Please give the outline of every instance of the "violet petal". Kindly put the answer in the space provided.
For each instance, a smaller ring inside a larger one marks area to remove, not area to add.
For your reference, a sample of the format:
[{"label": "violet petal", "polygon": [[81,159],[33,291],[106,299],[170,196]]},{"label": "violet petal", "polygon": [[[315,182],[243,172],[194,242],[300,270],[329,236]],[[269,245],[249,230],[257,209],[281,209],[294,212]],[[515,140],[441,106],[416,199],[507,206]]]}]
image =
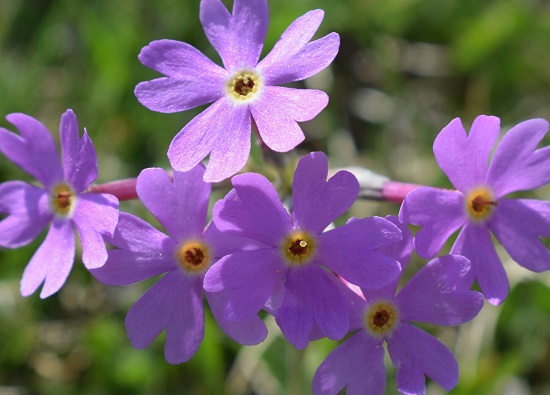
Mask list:
[{"label": "violet petal", "polygon": [[210,246],[213,259],[217,261],[226,255],[239,251],[252,250],[252,249],[265,248],[266,245],[247,238],[244,238],[229,234],[228,232],[222,232],[215,226],[214,222],[210,222],[203,236],[203,240]]},{"label": "violet petal", "polygon": [[356,199],[359,189],[359,184],[356,178],[350,172],[344,171],[338,172],[327,181],[328,169],[328,161],[326,155],[321,152],[313,152],[300,159],[294,175],[292,190],[293,194],[293,222],[295,226],[317,234],[322,232],[329,224],[348,210]]},{"label": "violet petal", "polygon": [[138,57],[142,64],[164,75],[173,79],[188,82],[195,94],[207,98],[209,95],[211,99],[204,103],[216,100],[223,95],[224,82],[229,76],[228,72],[213,62],[198,50],[189,44],[178,41],[166,39],[154,41],[142,49]]},{"label": "violet petal", "polygon": [[396,278],[401,270],[399,262],[392,258],[386,256],[375,249],[401,239],[401,232],[394,224],[380,217],[370,217],[349,222],[343,226],[327,231],[319,236],[319,248],[315,259],[331,270],[355,285],[366,288],[378,288],[387,284]]},{"label": "violet petal", "polygon": [[256,345],[263,341],[267,335],[267,327],[259,316],[255,315],[248,320],[241,322],[229,321],[224,318],[225,302],[228,299],[224,292],[209,293],[207,291],[205,294],[213,314],[218,324],[224,332],[237,342],[243,345]]},{"label": "violet petal", "polygon": [[[282,304],[276,312],[276,321],[282,332],[287,340],[298,349],[303,349],[308,345],[310,333],[313,327],[314,320],[312,310],[303,299],[299,292],[299,288],[293,283],[294,275],[287,276],[285,283],[285,292],[283,298]],[[289,288],[289,278],[291,286]],[[289,274],[293,272],[292,269]]]},{"label": "violet petal", "polygon": [[499,144],[492,159],[487,175],[486,184],[491,187],[497,198],[515,191],[535,189],[550,182],[550,147],[534,150],[548,131],[548,122],[543,119],[531,119],[515,126],[507,132]]},{"label": "violet petal", "polygon": [[[221,0],[202,0],[200,3],[200,10],[199,14],[201,23],[205,33],[209,41],[214,48],[220,55],[226,51],[230,46],[230,36],[229,32],[232,16],[231,14]],[[225,67],[228,68],[228,65],[224,63]]]},{"label": "violet petal", "polygon": [[289,56],[293,55],[299,51],[307,44],[308,44],[318,29],[324,17],[324,11],[320,9],[310,11],[294,20],[282,34],[270,52],[257,65],[258,69],[269,72],[270,68],[279,63],[281,59],[286,60]]},{"label": "violet petal", "polygon": [[[271,85],[275,85],[282,84],[306,78],[294,78],[287,75],[291,68],[294,72],[294,58],[303,51],[321,24],[324,14],[322,10],[319,9],[310,11],[298,18],[287,28],[273,48],[257,66],[267,78],[266,84]],[[305,68],[301,64],[297,71],[302,74]],[[329,48],[324,48],[326,56],[330,55]],[[313,61],[310,65],[316,65],[318,62]],[[282,81],[277,81],[274,77],[279,77]]]},{"label": "violet petal", "polygon": [[402,223],[423,226],[416,234],[414,240],[414,244],[418,254],[423,258],[430,259],[437,255],[445,242],[453,233],[467,222],[464,205],[464,197],[462,193],[455,191],[451,191],[428,187],[420,187],[410,192],[404,200],[399,214],[399,218]]},{"label": "violet petal", "polygon": [[330,65],[336,56],[338,52],[340,44],[340,38],[338,34],[333,32],[317,40],[310,42],[298,51],[295,50],[285,54],[282,53],[269,58],[269,63],[263,61],[258,65],[258,69],[265,75],[266,84],[273,85],[278,85],[306,79],[320,72]]},{"label": "violet petal", "polygon": [[28,296],[34,293],[44,281],[44,284],[40,294],[40,298],[46,298],[57,292],[64,284],[71,270],[74,261],[75,251],[75,247],[74,232],[71,221],[61,220],[54,220],[51,225],[45,239],[33,256],[24,271],[21,281],[21,286],[20,291],[23,296]]},{"label": "violet petal", "polygon": [[80,137],[79,128],[76,116],[72,110],[68,110],[61,116],[60,131],[61,148],[64,178],[72,187],[78,193],[82,192],[97,178],[98,172],[96,151],[92,142],[85,129],[82,139]]},{"label": "violet petal", "polygon": [[246,321],[262,309],[276,285],[282,278],[286,272],[286,267],[282,264],[280,254],[275,248],[265,248],[256,250],[237,252],[224,257],[209,268],[204,278],[204,289],[208,292],[228,291],[224,317],[231,321]]},{"label": "violet petal", "polygon": [[185,79],[176,79],[165,77],[154,79],[149,81],[141,82],[135,88],[134,93],[139,102],[150,110],[163,113],[173,113],[188,110],[217,100],[224,95],[224,85],[223,80],[217,76],[212,76],[211,80],[202,81],[189,77]]},{"label": "violet petal", "polygon": [[451,250],[451,254],[462,255],[469,259],[471,264],[470,271],[463,281],[463,286],[470,288],[472,278],[477,279],[481,290],[484,295],[491,304],[496,305],[500,304],[506,297],[509,291],[509,284],[505,270],[496,252],[488,227],[485,225],[480,225],[472,223],[467,223],[460,233]]},{"label": "violet petal", "polygon": [[[380,248],[379,251],[383,254],[398,261],[401,266],[401,274],[404,271],[411,257],[413,248],[413,239],[412,234],[407,225],[400,222],[397,217],[390,215],[384,217],[400,229],[403,237],[400,241],[386,245]],[[392,299],[395,294],[402,276],[398,275],[393,281],[382,287],[375,290],[373,289],[362,288],[361,292],[366,300],[373,300],[377,298],[385,298]]]},{"label": "violet petal", "polygon": [[144,169],[138,177],[136,190],[140,199],[145,206],[164,227],[174,240],[182,241],[193,238],[200,238],[203,234],[206,221],[211,185],[203,181],[204,166],[200,164],[186,172],[173,171],[173,181],[169,178],[165,170],[158,168]]},{"label": "violet petal", "polygon": [[291,229],[290,216],[282,204],[275,188],[264,176],[254,173],[246,173],[232,177],[232,182],[238,195],[239,199],[224,199],[216,203],[213,209],[213,220],[219,230],[243,237],[249,238],[277,248]]},{"label": "violet petal", "polygon": [[381,342],[375,343],[365,332],[360,331],[351,336],[331,352],[318,368],[314,376],[312,385],[314,395],[336,395],[347,386],[346,394],[351,395],[360,395],[364,394],[375,395],[383,395],[386,387],[386,370],[384,362],[384,349]]},{"label": "violet petal", "polygon": [[294,148],[304,140],[304,135],[297,122],[307,121],[313,118],[328,105],[328,96],[323,91],[307,89],[297,89],[275,86],[266,86],[257,101],[250,104],[250,109],[257,126],[262,141],[271,149],[278,152],[286,152]]},{"label": "violet petal", "polygon": [[402,235],[402,239],[396,242],[380,247],[379,250],[386,255],[395,259],[400,262],[403,271],[408,263],[412,255],[413,247],[413,237],[411,232],[407,225],[403,223],[394,215],[389,215],[384,218],[389,221],[399,228]]},{"label": "violet petal", "polygon": [[[275,286],[270,295],[264,306],[263,310],[267,312],[272,315],[275,315],[277,310],[281,307],[285,292],[285,287],[283,282],[278,282]],[[319,337],[324,337],[323,335]]]},{"label": "violet petal", "polygon": [[18,129],[21,135],[21,137],[3,128],[0,128],[0,151],[10,160],[41,182],[44,187],[48,188],[52,186],[57,182],[63,179],[63,173],[60,160],[56,148],[55,143],[50,133],[42,123],[27,115],[19,113],[14,113],[9,115],[5,118]]},{"label": "violet petal", "polygon": [[226,127],[233,115],[233,108],[227,100],[220,99],[190,121],[173,139],[168,150],[168,157],[174,170],[179,171],[187,171],[193,168],[203,159],[208,155],[219,133],[227,133]]},{"label": "violet petal", "polygon": [[416,327],[406,323],[402,323],[388,342],[387,348],[393,363],[397,370],[396,378],[399,391],[406,394],[425,394],[425,374],[446,390],[449,391],[455,387],[458,382],[459,370],[458,363],[450,350],[435,337]]},{"label": "violet petal", "polygon": [[510,255],[518,264],[532,271],[539,272],[550,269],[550,253],[539,237],[550,237],[550,202],[545,201],[522,199],[515,200],[507,199],[500,199],[498,207],[489,221],[489,226],[491,230]]},{"label": "violet petal", "polygon": [[174,257],[176,244],[165,235],[143,220],[128,213],[121,213],[113,238],[107,238],[107,242],[119,248],[108,251],[108,259],[102,267],[91,270],[92,275],[105,284],[114,285],[125,285],[137,282],[167,272],[176,268],[175,258]]},{"label": "violet petal", "polygon": [[168,273],[147,291],[130,309],[125,320],[125,325],[133,347],[141,349],[146,347],[166,328],[165,358],[170,364],[179,364],[187,361],[196,353],[204,336],[204,319],[200,281],[198,277],[188,278],[177,269]]},{"label": "violet petal", "polygon": [[309,334],[315,321],[324,335],[333,340],[339,340],[347,333],[349,326],[349,316],[345,298],[333,282],[340,281],[332,274],[314,264],[301,268],[291,268],[287,273],[285,280],[285,293],[281,307],[277,311],[275,317],[285,337],[296,347],[300,349],[306,347],[309,341]]},{"label": "violet petal", "polygon": [[266,34],[269,21],[267,0],[235,0],[232,15],[223,10],[224,6],[220,0],[201,0],[200,19],[208,39],[220,55],[226,69],[232,72],[240,69],[254,67],[258,61]]},{"label": "violet petal", "polygon": [[500,129],[500,121],[498,117],[481,115],[476,118],[471,127],[469,135],[467,135],[460,119],[456,118],[443,129],[436,138],[433,147],[434,154],[440,167],[445,173],[456,189],[462,192],[466,192],[471,188],[484,183],[490,154],[499,135]]},{"label": "violet petal", "polygon": [[[247,105],[236,106],[223,111],[229,111],[228,118],[218,118],[217,123],[206,126],[211,129],[216,129],[216,138],[212,146],[208,164],[204,177],[204,181],[209,182],[219,182],[234,175],[242,169],[246,163],[248,159],[251,146],[251,116]],[[232,106],[229,99],[226,99],[228,108]],[[221,113],[218,117],[222,117],[226,114]]]},{"label": "violet petal", "polygon": [[484,299],[482,294],[472,291],[455,290],[455,287],[465,275],[470,268],[470,262],[462,256],[456,255],[446,255],[434,259],[417,272],[402,289],[395,298],[401,312],[400,319],[404,321],[421,321],[444,326],[459,325],[469,321],[477,315],[483,306]]},{"label": "violet petal", "polygon": [[28,244],[37,237],[52,218],[49,206],[47,192],[42,189],[20,181],[11,181],[0,184],[0,213],[5,213],[10,215],[0,221],[0,246],[6,248],[16,248]]},{"label": "violet petal", "polygon": [[116,225],[118,221],[118,199],[112,195],[106,194],[100,194],[86,193],[78,196],[76,207],[72,218],[74,222],[80,238],[82,246],[82,259],[87,269],[91,269],[99,267],[103,265],[107,258],[107,253],[104,241],[102,235],[110,236],[114,233]]}]

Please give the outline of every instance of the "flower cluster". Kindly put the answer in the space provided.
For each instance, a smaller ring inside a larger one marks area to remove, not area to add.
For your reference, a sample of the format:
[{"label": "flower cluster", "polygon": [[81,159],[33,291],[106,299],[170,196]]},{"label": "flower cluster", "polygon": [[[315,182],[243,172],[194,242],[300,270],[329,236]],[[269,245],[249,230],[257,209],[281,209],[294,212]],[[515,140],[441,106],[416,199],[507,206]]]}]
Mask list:
[{"label": "flower cluster", "polygon": [[[21,294],[28,297],[44,283],[40,296],[44,298],[56,293],[65,283],[75,257],[74,228],[82,243],[82,261],[96,279],[108,285],[122,286],[163,275],[133,304],[124,321],[132,346],[144,349],[165,330],[165,359],[174,365],[188,361],[198,350],[205,332],[203,296],[220,327],[239,344],[254,345],[264,340],[268,331],[261,316],[271,314],[288,342],[300,350],[317,338],[344,339],[321,363],[313,379],[313,394],[336,394],[346,387],[348,394],[383,394],[385,389],[384,341],[395,368],[398,390],[405,394],[422,394],[426,392],[425,375],[449,391],[458,383],[459,368],[451,350],[435,337],[412,324],[420,321],[437,326],[457,326],[472,320],[482,308],[485,299],[497,305],[508,296],[508,279],[491,239],[492,232],[517,263],[536,272],[550,269],[550,254],[540,237],[550,237],[550,203],[531,199],[508,199],[506,194],[538,188],[550,182],[550,147],[536,149],[548,129],[548,123],[538,118],[521,123],[509,130],[497,145],[501,125],[498,117],[478,116],[468,136],[459,118],[452,121],[435,139],[433,154],[455,190],[419,186],[405,197],[398,216],[341,219],[356,201],[361,185],[353,174],[343,169],[329,177],[329,160],[323,152],[312,152],[299,159],[292,180],[292,193],[281,196],[275,185],[262,174],[241,171],[248,160],[251,130],[256,132],[264,150],[291,152],[305,137],[297,123],[312,119],[328,104],[328,96],[321,91],[278,86],[310,77],[330,65],[338,50],[339,38],[335,32],[311,41],[322,20],[323,11],[313,10],[295,20],[264,59],[259,61],[268,24],[268,0],[235,0],[231,14],[220,0],[200,0],[200,19],[207,37],[222,59],[222,68],[188,44],[171,40],[154,41],[140,51],[139,61],[165,76],[136,85],[135,96],[145,107],[158,112],[175,112],[214,102],[176,134],[167,152],[173,171],[149,167],[138,175],[134,190],[122,192],[113,185],[100,187],[92,184],[98,175],[95,149],[86,131],[81,138],[75,114],[69,109],[60,119],[61,160],[51,134],[40,122],[24,114],[10,114],[7,119],[20,131],[20,136],[0,127],[0,152],[36,179],[41,187],[18,181],[0,183],[0,246],[15,249],[33,241],[49,223],[48,233],[22,275]],[[166,232],[130,213],[118,212],[118,199],[135,195]],[[415,274],[403,276],[414,248],[423,259],[433,259]],[[216,202],[212,202],[212,183],[231,178],[232,189]],[[451,235],[461,229],[449,253],[438,256]],[[413,237],[408,225],[422,226]],[[471,290],[476,280],[482,293]],[[207,167],[200,162],[209,155]]]}]

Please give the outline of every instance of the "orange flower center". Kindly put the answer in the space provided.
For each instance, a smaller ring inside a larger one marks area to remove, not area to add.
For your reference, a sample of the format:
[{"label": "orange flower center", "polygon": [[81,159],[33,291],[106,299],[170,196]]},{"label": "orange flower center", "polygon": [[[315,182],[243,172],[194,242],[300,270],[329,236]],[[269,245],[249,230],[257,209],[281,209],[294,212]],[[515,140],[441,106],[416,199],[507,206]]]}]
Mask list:
[{"label": "orange flower center", "polygon": [[365,313],[364,320],[364,324],[367,331],[375,337],[383,337],[391,333],[397,326],[399,322],[399,313],[397,308],[392,301],[385,300],[376,301],[369,304]]},{"label": "orange flower center", "polygon": [[59,183],[61,184],[56,185],[51,192],[50,199],[51,206],[55,214],[65,217],[70,215],[74,209],[76,200],[76,195],[70,186],[64,183]]},{"label": "orange flower center", "polygon": [[181,244],[176,253],[176,258],[180,266],[189,274],[199,274],[204,272],[208,267],[211,260],[209,248],[202,242],[194,240],[190,240]]},{"label": "orange flower center", "polygon": [[292,266],[300,266],[310,262],[314,258],[316,247],[316,239],[310,234],[301,230],[294,231],[283,240],[281,247],[282,254],[287,263]]},{"label": "orange flower center", "polygon": [[484,186],[483,186],[472,189],[466,196],[465,202],[466,206],[466,212],[471,219],[477,222],[481,222],[487,220],[495,208],[498,204],[498,202],[495,198],[491,190]]}]

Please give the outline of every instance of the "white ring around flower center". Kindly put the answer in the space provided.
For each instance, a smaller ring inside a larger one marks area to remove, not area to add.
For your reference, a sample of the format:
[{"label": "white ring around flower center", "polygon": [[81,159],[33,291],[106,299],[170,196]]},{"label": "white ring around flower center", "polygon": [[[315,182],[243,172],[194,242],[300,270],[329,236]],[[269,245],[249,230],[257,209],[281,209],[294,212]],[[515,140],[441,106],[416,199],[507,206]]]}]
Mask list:
[{"label": "white ring around flower center", "polygon": [[226,90],[228,95],[235,103],[240,104],[249,103],[254,100],[257,99],[263,87],[263,80],[258,72],[250,70],[241,70],[234,73],[232,77],[227,81]]},{"label": "white ring around flower center", "polygon": [[62,182],[63,183],[56,184],[52,189],[49,196],[50,206],[55,215],[57,216],[66,218],[71,216],[74,211],[76,205],[77,195],[71,187],[67,184]]}]

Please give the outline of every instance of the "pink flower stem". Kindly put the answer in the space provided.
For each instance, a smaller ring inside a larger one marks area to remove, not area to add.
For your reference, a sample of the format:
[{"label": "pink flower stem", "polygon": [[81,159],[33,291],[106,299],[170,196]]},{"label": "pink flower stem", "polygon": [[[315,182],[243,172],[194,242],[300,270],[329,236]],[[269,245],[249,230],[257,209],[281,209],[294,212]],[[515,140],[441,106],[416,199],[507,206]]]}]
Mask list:
[{"label": "pink flower stem", "polygon": [[385,201],[393,202],[399,204],[401,204],[409,192],[423,185],[405,183],[393,181],[389,181],[384,183],[381,190],[381,199]]},{"label": "pink flower stem", "polygon": [[[380,180],[373,178],[364,178],[360,178],[361,191],[358,197],[369,200],[379,200],[392,202],[400,205],[408,193],[422,185],[398,182],[386,179]],[[100,184],[91,185],[86,192],[93,193],[105,193],[113,195],[121,201],[136,199],[138,198],[136,188],[137,178],[128,178]],[[168,172],[169,175],[172,179],[172,173]]]},{"label": "pink flower stem", "polygon": [[[119,201],[123,201],[137,199],[139,198],[136,190],[137,178],[128,178],[126,179],[122,179],[100,184],[93,184],[85,191],[88,193],[103,193],[110,194],[118,198]],[[229,189],[230,185],[228,180],[224,180],[223,182],[215,183],[211,186],[214,190],[219,189]],[[173,170],[166,170],[168,177],[173,180]]]},{"label": "pink flower stem", "polygon": [[113,195],[118,198],[119,201],[123,201],[128,200],[137,199],[138,197],[136,190],[137,178],[126,178],[128,179],[117,180],[101,184],[96,184],[92,185],[88,188],[87,192],[92,193],[104,193]]},{"label": "pink flower stem", "polygon": [[342,169],[352,173],[357,179],[360,185],[358,198],[366,200],[387,201],[399,204],[401,204],[409,192],[423,185],[406,183],[394,181],[385,176],[381,175],[366,168],[358,166],[353,166]]}]

